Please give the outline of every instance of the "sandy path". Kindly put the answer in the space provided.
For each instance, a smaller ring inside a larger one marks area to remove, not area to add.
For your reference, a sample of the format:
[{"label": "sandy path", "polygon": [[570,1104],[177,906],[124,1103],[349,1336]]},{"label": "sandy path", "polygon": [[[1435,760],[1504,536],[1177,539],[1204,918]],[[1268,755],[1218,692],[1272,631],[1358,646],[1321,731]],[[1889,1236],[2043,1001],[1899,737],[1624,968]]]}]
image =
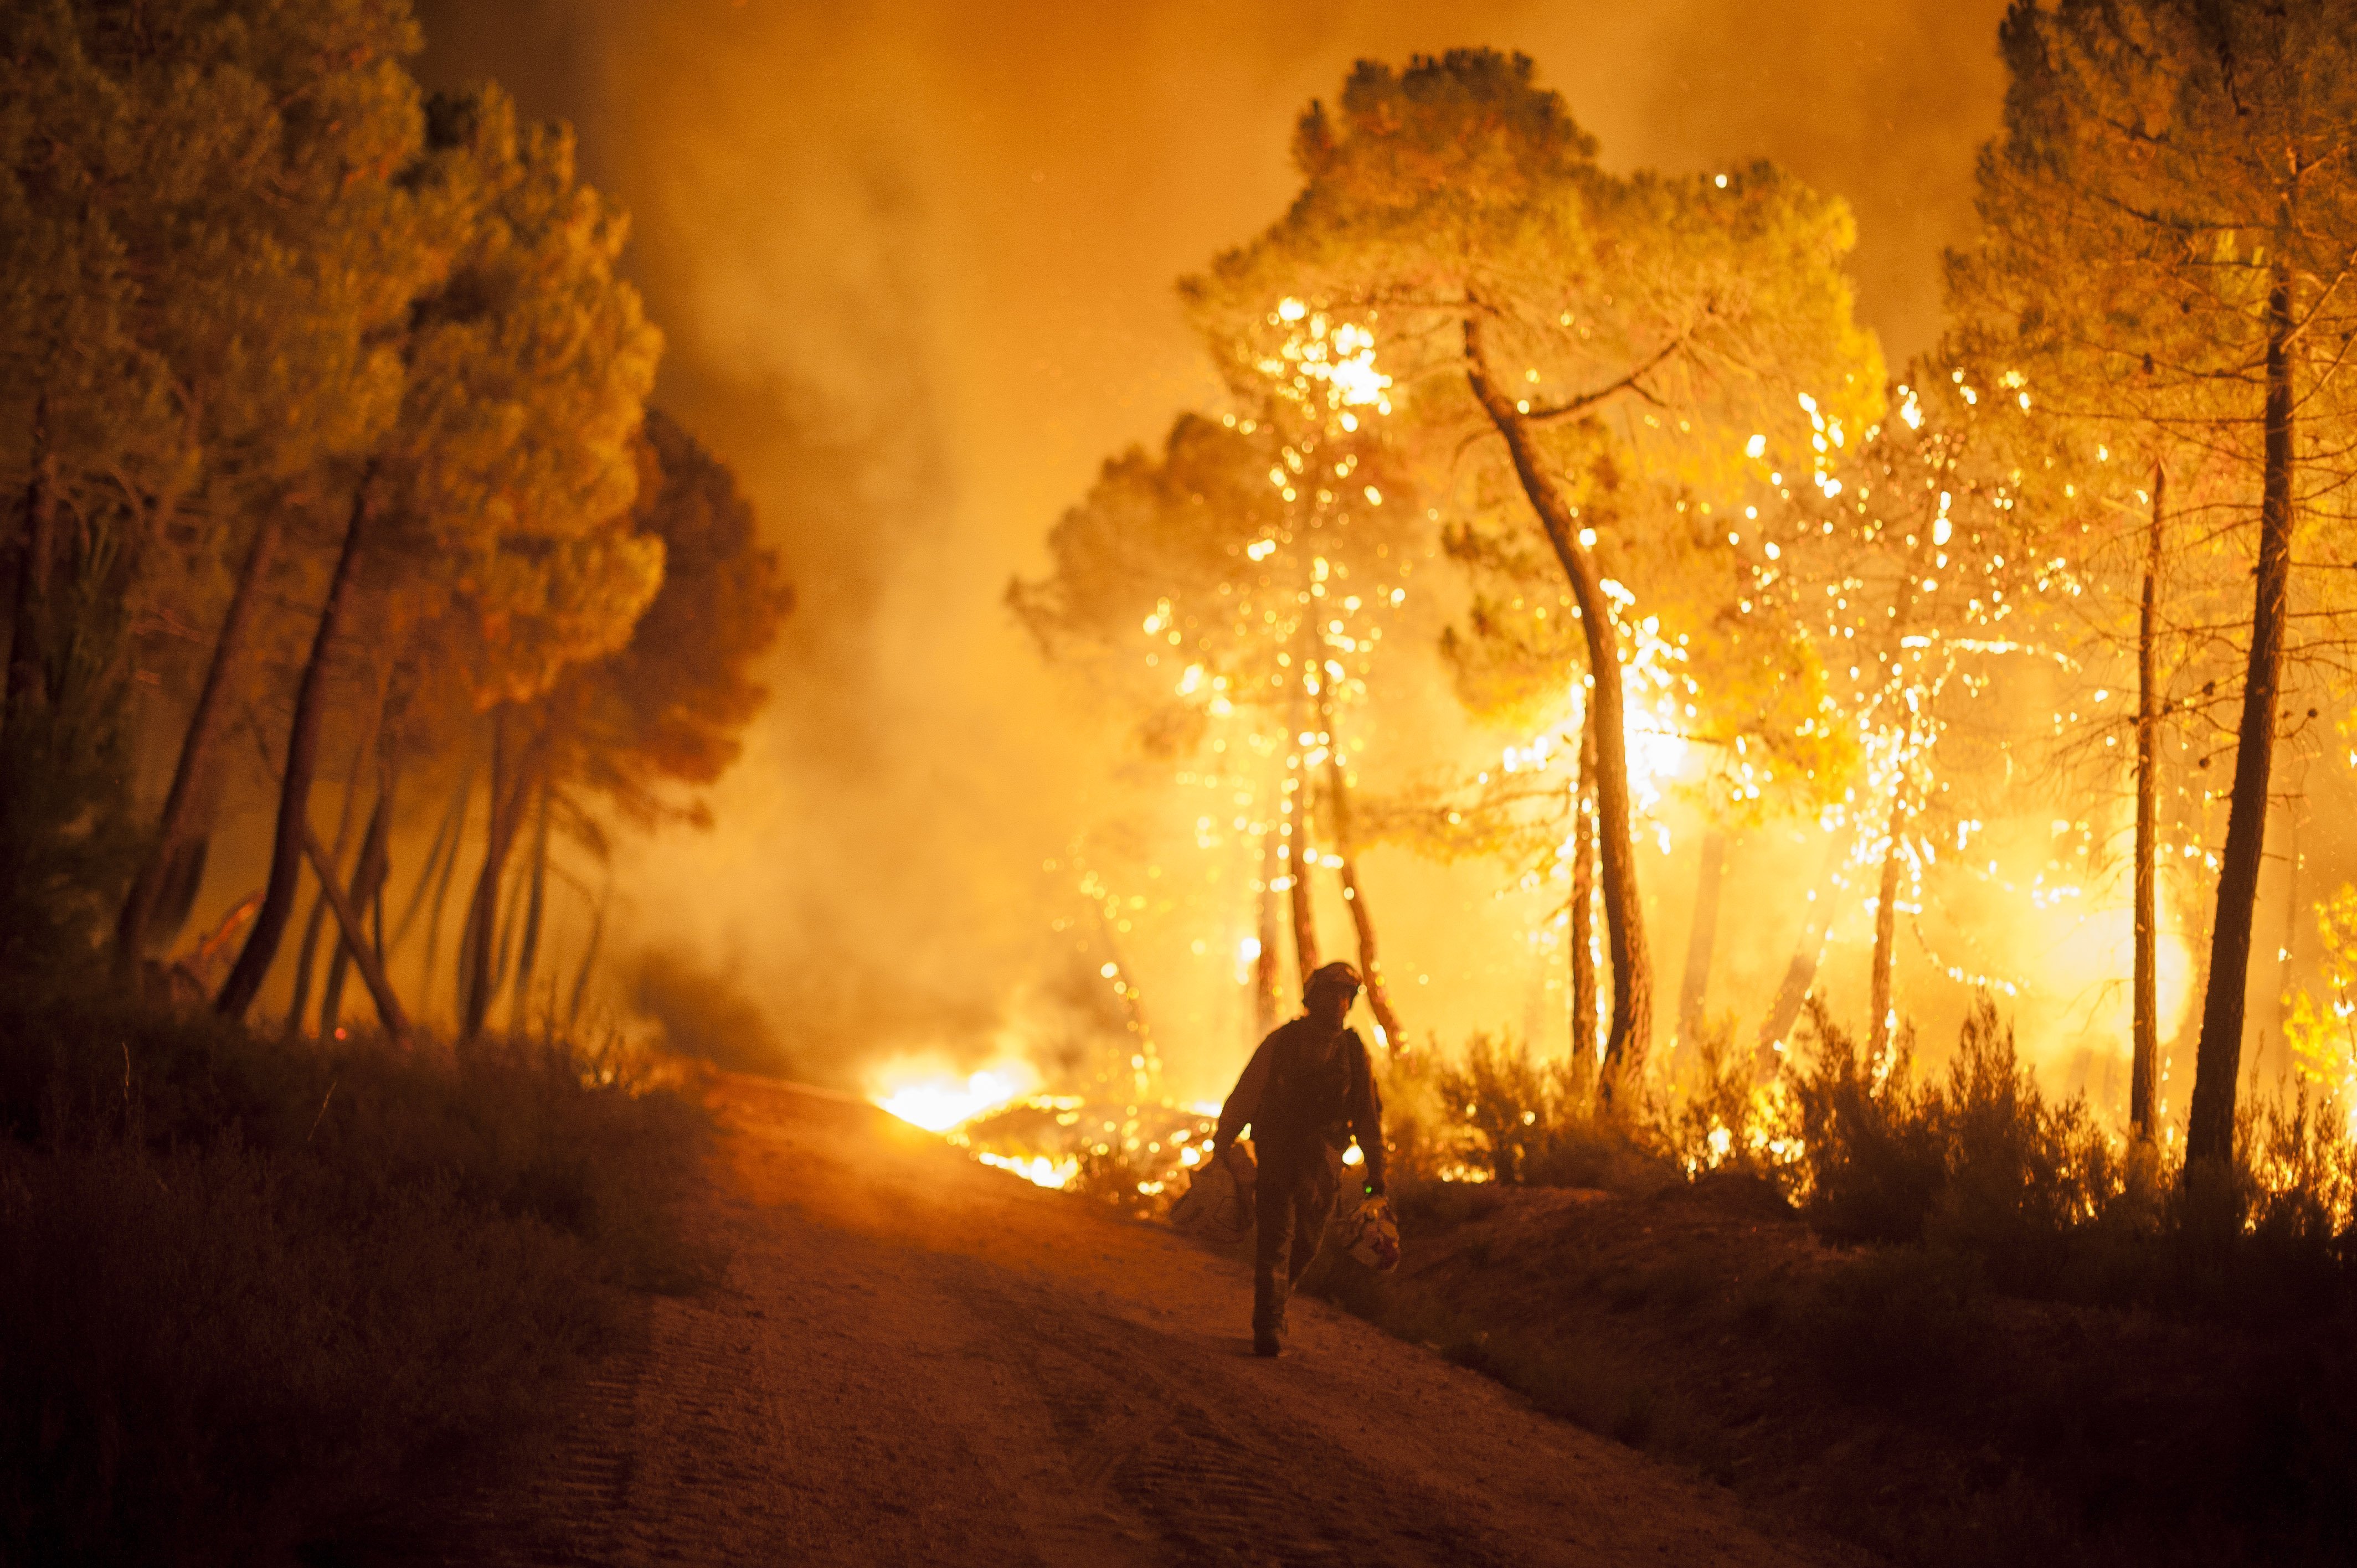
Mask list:
[{"label": "sandy path", "polygon": [[868,1108],[743,1078],[725,1083],[715,1194],[698,1220],[732,1255],[724,1286],[697,1297],[651,1302],[641,1343],[604,1368],[537,1474],[474,1507],[454,1562],[500,1563],[1413,1564],[1781,1564],[1814,1561],[1806,1549],[1769,1539],[1727,1494],[1523,1407],[1497,1386],[1311,1301],[1296,1304],[1292,1351],[1274,1363],[1249,1356],[1249,1273],[1160,1230],[983,1167]]}]

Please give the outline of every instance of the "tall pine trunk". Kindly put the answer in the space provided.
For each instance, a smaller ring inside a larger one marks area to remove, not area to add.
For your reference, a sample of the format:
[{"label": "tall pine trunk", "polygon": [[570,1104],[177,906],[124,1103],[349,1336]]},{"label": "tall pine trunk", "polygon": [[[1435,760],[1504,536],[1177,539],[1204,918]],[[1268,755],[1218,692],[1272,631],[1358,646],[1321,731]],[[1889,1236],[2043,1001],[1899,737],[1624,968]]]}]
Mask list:
[{"label": "tall pine trunk", "polygon": [[1297,975],[1300,991],[1306,993],[1308,979],[1321,962],[1308,873],[1315,854],[1310,844],[1310,781],[1298,738],[1303,711],[1297,693],[1291,727],[1295,731],[1286,782],[1294,787],[1286,792],[1287,822],[1283,843]]},{"label": "tall pine trunk", "polygon": [[41,667],[48,655],[48,608],[57,548],[57,505],[54,453],[49,445],[46,423],[46,392],[37,400],[30,442],[35,454],[24,494],[13,564],[15,572],[5,669],[0,675],[0,722],[20,724],[47,688]]},{"label": "tall pine trunk", "polygon": [[1833,878],[1846,859],[1845,842],[1837,835],[1828,843],[1820,872],[1804,907],[1803,925],[1778,991],[1762,1023],[1757,1044],[1758,1059],[1764,1071],[1777,1067],[1781,1046],[1796,1024],[1805,1005],[1822,959],[1831,918]]},{"label": "tall pine trunk", "polygon": [[140,866],[117,919],[115,949],[118,972],[132,972],[143,955],[160,896],[177,861],[185,856],[195,826],[203,817],[218,738],[228,719],[226,696],[242,659],[260,596],[259,586],[268,574],[284,534],[284,514],[274,506],[263,517],[234,585],[209,660],[206,673],[186,726],[153,843]]},{"label": "tall pine trunk", "polygon": [[1331,703],[1320,690],[1319,718],[1326,734],[1329,768],[1329,831],[1340,862],[1344,901],[1352,919],[1357,944],[1358,965],[1385,1049],[1406,1049],[1406,1038],[1390,999],[1382,969],[1374,924],[1356,871],[1355,848],[1351,824],[1348,782],[1333,723]]},{"label": "tall pine trunk", "polygon": [[513,710],[504,705],[495,714],[490,811],[486,848],[470,905],[460,956],[460,1039],[469,1043],[480,1036],[498,982],[494,962],[500,926],[500,886],[522,818],[522,804],[535,784],[539,753],[538,736],[519,743],[511,734]]},{"label": "tall pine trunk", "polygon": [[1869,1058],[1878,1063],[1890,1046],[1893,1030],[1893,973],[1895,967],[1895,923],[1903,831],[1906,824],[1906,787],[1903,764],[1895,785],[1888,827],[1888,842],[1879,876],[1870,974]]},{"label": "tall pine trunk", "polygon": [[1598,1102],[1609,1109],[1641,1075],[1651,1043],[1652,981],[1631,835],[1631,816],[1622,674],[1612,612],[1593,559],[1580,541],[1578,526],[1560,491],[1544,471],[1530,427],[1510,394],[1495,384],[1483,354],[1479,314],[1467,314],[1462,326],[1468,378],[1477,400],[1506,444],[1519,480],[1569,582],[1582,623],[1593,686],[1597,757],[1595,775],[1602,885],[1613,980],[1611,1025],[1598,1081]]},{"label": "tall pine trunk", "polygon": [[304,852],[309,859],[344,940],[350,945],[365,983],[374,1001],[381,1022],[388,1034],[397,1040],[407,1035],[406,1017],[363,933],[359,912],[338,884],[336,867],[322,850],[307,822],[300,828]]},{"label": "tall pine trunk", "polygon": [[[316,893],[298,947],[286,1026],[290,1033],[300,1034],[311,994],[318,943],[330,910],[324,886]],[[365,735],[355,746],[339,810],[337,832],[328,854],[330,864],[340,867],[349,844],[362,768],[368,759],[371,737]]]},{"label": "tall pine trunk", "polygon": [[1714,825],[1706,830],[1701,845],[1695,897],[1681,986],[1678,1036],[1681,1048],[1689,1053],[1697,1048],[1705,1025],[1706,999],[1728,851],[1727,836]]},{"label": "tall pine trunk", "polygon": [[1600,1066],[1598,1033],[1599,994],[1594,949],[1595,863],[1594,773],[1595,769],[1594,703],[1586,704],[1573,802],[1572,859],[1569,922],[1571,991],[1571,1066],[1579,1083],[1591,1085]]},{"label": "tall pine trunk", "polygon": [[463,830],[466,809],[470,800],[471,757],[460,773],[457,784],[423,863],[407,906],[394,929],[390,945],[394,950],[400,947],[425,904],[442,870],[446,855],[455,861]]},{"label": "tall pine trunk", "polygon": [[2158,1029],[2157,989],[2158,738],[2163,697],[2159,690],[2157,642],[2157,594],[2162,558],[2166,469],[2156,462],[2145,568],[2142,580],[2138,640],[2138,698],[2136,737],[2133,1032],[2130,1115],[2131,1133],[2137,1141],[2150,1144],[2158,1136],[2157,1095]]},{"label": "tall pine trunk", "polygon": [[511,1028],[522,1027],[528,1024],[531,983],[541,941],[549,858],[550,805],[546,790],[539,792],[524,928],[515,973],[511,1006]]},{"label": "tall pine trunk", "polygon": [[2222,1174],[2232,1155],[2250,948],[2263,850],[2287,623],[2294,462],[2293,314],[2290,279],[2278,260],[2268,298],[2261,531],[2255,582],[2251,636],[2226,839],[2219,872],[2208,977],[2187,1136],[2188,1180],[2203,1165]]},{"label": "tall pine trunk", "polygon": [[307,813],[327,703],[327,672],[364,542],[372,473],[364,473],[355,489],[350,517],[297,690],[274,833],[272,863],[263,903],[241,955],[215,1001],[218,1012],[242,1020],[262,986],[291,916],[308,826]]},{"label": "tall pine trunk", "polygon": [[[397,762],[391,754],[380,755],[378,789],[375,801],[363,834],[349,897],[355,911],[363,914],[373,905],[381,909],[382,891],[390,868],[390,843]],[[337,943],[323,988],[319,1017],[320,1035],[330,1038],[340,1016],[341,998],[348,970],[357,957],[349,940]],[[373,952],[380,966],[383,962],[382,918],[379,913]]]},{"label": "tall pine trunk", "polygon": [[1264,832],[1261,885],[1256,895],[1256,938],[1258,948],[1252,972],[1254,1041],[1264,1038],[1277,1024],[1281,1015],[1281,973],[1279,897],[1275,886],[1283,862],[1275,829]]}]

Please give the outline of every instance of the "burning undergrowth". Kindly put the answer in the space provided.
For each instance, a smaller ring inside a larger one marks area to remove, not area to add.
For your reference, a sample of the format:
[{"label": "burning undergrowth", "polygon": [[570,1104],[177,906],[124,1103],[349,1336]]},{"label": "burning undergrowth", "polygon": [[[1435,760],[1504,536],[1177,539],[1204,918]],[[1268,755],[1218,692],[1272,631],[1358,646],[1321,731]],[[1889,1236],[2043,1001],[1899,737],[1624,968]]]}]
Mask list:
[{"label": "burning undergrowth", "polygon": [[1011,1171],[1043,1187],[1082,1192],[1142,1215],[1158,1214],[1184,1189],[1189,1174],[1208,1157],[1217,1117],[1201,1107],[1166,1103],[1115,1104],[1082,1096],[1041,1094],[1003,1104],[954,1127],[947,1136],[985,1164]]}]

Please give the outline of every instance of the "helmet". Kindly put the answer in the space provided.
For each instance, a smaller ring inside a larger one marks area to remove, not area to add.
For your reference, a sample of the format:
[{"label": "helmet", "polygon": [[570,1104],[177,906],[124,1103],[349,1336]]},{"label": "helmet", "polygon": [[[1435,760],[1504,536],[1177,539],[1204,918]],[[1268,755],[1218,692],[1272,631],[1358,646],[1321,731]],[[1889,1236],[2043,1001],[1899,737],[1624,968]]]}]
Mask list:
[{"label": "helmet", "polygon": [[1320,990],[1329,986],[1345,988],[1354,995],[1363,989],[1363,981],[1359,972],[1348,962],[1337,961],[1320,966],[1309,975],[1303,987],[1304,1004]]}]

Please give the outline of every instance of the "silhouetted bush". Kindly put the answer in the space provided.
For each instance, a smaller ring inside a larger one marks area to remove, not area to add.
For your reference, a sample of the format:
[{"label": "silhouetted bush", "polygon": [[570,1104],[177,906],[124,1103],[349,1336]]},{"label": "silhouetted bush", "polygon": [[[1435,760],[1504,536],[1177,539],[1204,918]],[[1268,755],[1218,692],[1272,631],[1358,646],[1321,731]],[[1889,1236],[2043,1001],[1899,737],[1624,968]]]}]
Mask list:
[{"label": "silhouetted bush", "polygon": [[0,1561],[34,1563],[273,1561],[382,1498],[427,1458],[491,1446],[531,1422],[554,1377],[594,1346],[611,1312],[608,1283],[685,1283],[708,1266],[678,1240],[667,1207],[693,1169],[702,1113],[625,1060],[544,1041],[491,1041],[467,1051],[356,1039],[325,1050],[249,1035],[208,1015],[174,1016],[61,1004],[0,1020]]},{"label": "silhouetted bush", "polygon": [[1565,1063],[1536,1064],[1523,1044],[1508,1044],[1478,1033],[1469,1042],[1460,1063],[1436,1065],[1431,1077],[1441,1117],[1432,1176],[1459,1179],[1469,1175],[1511,1184],[1652,1190],[1676,1178],[1642,1117],[1618,1118],[1600,1111],[1587,1084]]}]

